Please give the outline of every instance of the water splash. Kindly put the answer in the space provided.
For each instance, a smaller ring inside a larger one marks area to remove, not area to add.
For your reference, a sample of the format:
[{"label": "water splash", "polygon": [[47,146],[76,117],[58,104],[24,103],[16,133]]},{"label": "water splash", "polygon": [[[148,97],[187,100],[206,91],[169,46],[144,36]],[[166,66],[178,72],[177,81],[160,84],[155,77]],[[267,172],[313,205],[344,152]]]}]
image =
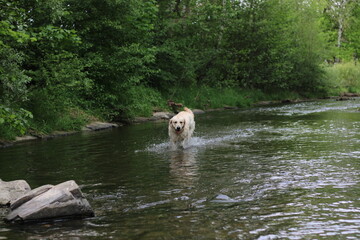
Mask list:
[{"label": "water splash", "polygon": [[265,107],[259,108],[254,110],[262,112],[276,113],[278,115],[286,116],[301,115],[305,115],[333,111],[344,112],[348,112],[357,111],[360,107],[360,102],[358,99],[351,101],[345,103],[336,101],[331,102],[324,104],[320,101],[299,103],[295,104],[283,105],[276,107]]},{"label": "water splash", "polygon": [[[185,149],[196,148],[202,148],[227,145],[234,140],[243,138],[253,136],[257,129],[232,129],[231,131],[227,131],[218,133],[214,136],[197,136],[190,139],[189,146]],[[166,152],[171,150],[171,145],[169,141],[159,143],[155,143],[150,145],[143,150],[138,150],[138,152],[141,151],[154,152],[159,153]]]}]

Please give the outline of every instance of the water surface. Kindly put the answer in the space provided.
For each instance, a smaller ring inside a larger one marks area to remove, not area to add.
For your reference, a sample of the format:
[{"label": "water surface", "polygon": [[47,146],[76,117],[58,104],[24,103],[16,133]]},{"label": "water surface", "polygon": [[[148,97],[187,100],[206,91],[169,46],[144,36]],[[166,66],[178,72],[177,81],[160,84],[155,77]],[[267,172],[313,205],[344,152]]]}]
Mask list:
[{"label": "water surface", "polygon": [[46,184],[55,184],[72,179],[78,183],[95,211],[96,217],[80,220],[71,220],[22,225],[0,223],[0,239],[204,239],[360,239],[360,233],[360,111],[360,99],[342,102],[330,100],[215,112],[196,116],[196,132],[189,148],[172,152],[169,147],[166,122],[155,122],[123,127],[107,131],[86,133],[45,141],[29,142],[0,150],[0,178],[6,181],[24,178],[33,188]]}]

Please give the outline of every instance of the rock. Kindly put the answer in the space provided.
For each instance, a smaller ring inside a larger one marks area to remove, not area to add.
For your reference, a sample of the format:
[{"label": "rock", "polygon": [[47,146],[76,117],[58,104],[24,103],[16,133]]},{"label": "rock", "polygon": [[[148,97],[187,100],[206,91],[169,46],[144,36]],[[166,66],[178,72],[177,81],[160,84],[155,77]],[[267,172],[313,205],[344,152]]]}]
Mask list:
[{"label": "rock", "polygon": [[21,142],[34,140],[38,139],[37,137],[29,135],[24,135],[26,136],[17,137],[15,138],[15,142]]},{"label": "rock", "polygon": [[58,137],[67,136],[73,135],[77,133],[77,131],[55,131],[50,134],[46,135],[40,135],[39,138],[44,139],[50,139]]},{"label": "rock", "polygon": [[53,186],[47,185],[34,189],[13,202],[10,207],[11,209],[10,213],[6,216],[5,221],[10,222],[20,222],[37,221],[49,219],[69,218],[76,217],[90,217],[95,215],[90,205],[83,195],[78,185],[72,180],[66,182]]},{"label": "rock", "polygon": [[359,97],[360,95],[357,93],[350,93],[344,92],[346,93],[342,93],[341,96],[342,97]]},{"label": "rock", "polygon": [[194,109],[192,110],[195,115],[199,114],[203,114],[206,112],[200,109]]},{"label": "rock", "polygon": [[159,119],[163,119],[167,120],[171,118],[171,117],[175,115],[169,112],[155,112],[154,114],[153,112],[153,117],[156,117],[154,118],[161,120]]},{"label": "rock", "polygon": [[239,201],[233,199],[228,196],[223,194],[220,194],[216,196],[215,199],[212,200],[212,202],[221,203],[234,203]]},{"label": "rock", "polygon": [[90,124],[89,124],[82,128],[83,131],[95,131],[111,128],[115,128],[119,126],[119,125],[114,123],[98,122],[94,122]]},{"label": "rock", "polygon": [[45,185],[40,187],[39,187],[28,192],[25,195],[21,196],[10,203],[10,209],[13,210],[37,196],[47,191],[54,186],[52,185]]},{"label": "rock", "polygon": [[5,206],[10,205],[11,202],[23,195],[31,190],[30,186],[29,185],[26,181],[22,180],[17,180],[8,182],[2,181],[0,178],[0,206]]},{"label": "rock", "polygon": [[340,97],[335,100],[337,101],[344,101],[355,100],[353,98],[349,97]]}]

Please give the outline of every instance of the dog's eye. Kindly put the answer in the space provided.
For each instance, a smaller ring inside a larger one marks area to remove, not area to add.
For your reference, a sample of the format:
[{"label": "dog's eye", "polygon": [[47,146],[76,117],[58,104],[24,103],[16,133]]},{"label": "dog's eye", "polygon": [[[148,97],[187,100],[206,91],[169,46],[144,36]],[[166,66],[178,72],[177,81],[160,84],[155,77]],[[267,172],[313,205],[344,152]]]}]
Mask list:
[{"label": "dog's eye", "polygon": [[184,122],[180,121],[180,125],[181,124]]},{"label": "dog's eye", "polygon": [[173,122],[176,124],[177,124],[177,121]]}]

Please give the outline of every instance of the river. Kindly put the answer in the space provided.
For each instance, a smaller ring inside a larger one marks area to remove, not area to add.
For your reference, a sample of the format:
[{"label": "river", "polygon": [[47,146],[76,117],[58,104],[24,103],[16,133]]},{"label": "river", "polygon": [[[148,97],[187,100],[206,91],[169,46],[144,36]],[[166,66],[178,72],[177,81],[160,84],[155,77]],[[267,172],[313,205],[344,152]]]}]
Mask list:
[{"label": "river", "polygon": [[187,150],[170,151],[167,133],[167,122],[151,122],[104,131],[84,133],[43,141],[27,142],[0,150],[0,178],[5,181],[24,179],[34,188],[46,184],[55,184],[72,179],[78,183],[95,212],[96,217],[79,220],[70,220],[17,225],[0,222],[0,239],[260,239],[360,239],[360,99],[349,101],[325,100],[301,103],[212,112],[196,116],[196,132]]}]

